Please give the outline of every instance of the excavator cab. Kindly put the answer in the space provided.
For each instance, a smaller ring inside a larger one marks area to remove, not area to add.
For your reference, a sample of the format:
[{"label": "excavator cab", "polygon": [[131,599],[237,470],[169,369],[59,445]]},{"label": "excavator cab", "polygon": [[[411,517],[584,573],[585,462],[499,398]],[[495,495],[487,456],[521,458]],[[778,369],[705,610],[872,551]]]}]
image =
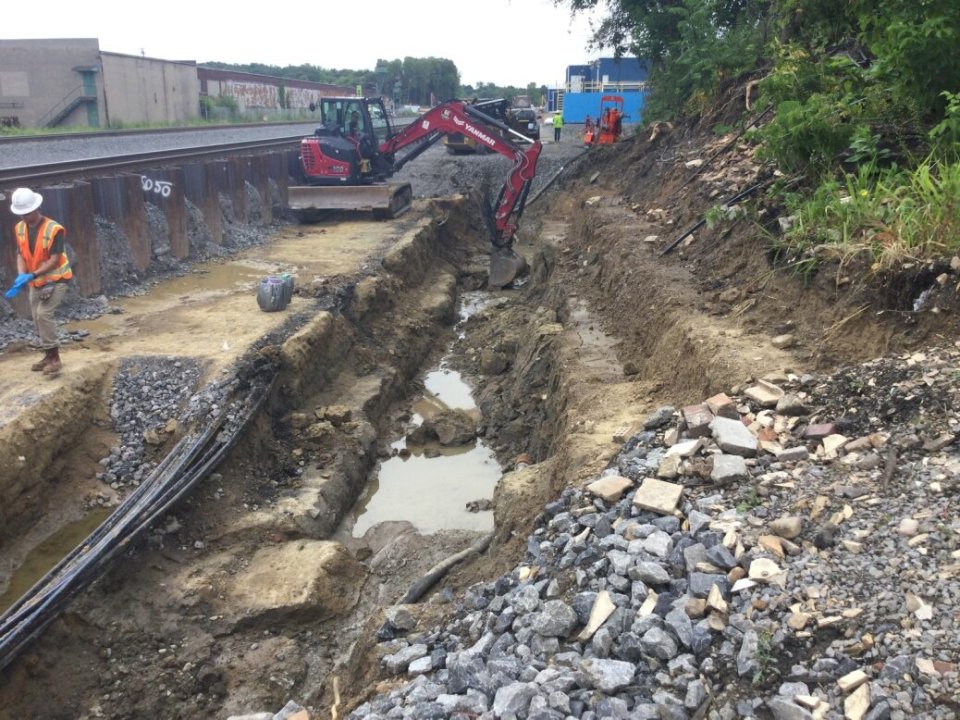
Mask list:
[{"label": "excavator cab", "polygon": [[623,131],[622,123],[624,116],[624,101],[622,96],[616,95],[602,95],[595,142],[599,144],[612,144],[618,141]]},{"label": "excavator cab", "polygon": [[314,140],[300,147],[306,185],[353,185],[379,182],[389,176],[392,162],[380,155],[378,147],[395,133],[381,98],[349,97],[325,97],[320,100],[321,123],[314,133]]}]

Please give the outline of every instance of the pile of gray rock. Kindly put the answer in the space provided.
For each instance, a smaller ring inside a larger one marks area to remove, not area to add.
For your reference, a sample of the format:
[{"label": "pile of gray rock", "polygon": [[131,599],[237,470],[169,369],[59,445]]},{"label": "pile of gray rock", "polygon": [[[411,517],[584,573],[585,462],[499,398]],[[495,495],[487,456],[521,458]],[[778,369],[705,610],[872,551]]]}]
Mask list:
[{"label": "pile of gray rock", "polygon": [[960,520],[955,516],[960,456],[953,444],[960,422],[956,346],[844,369],[827,378],[775,374],[686,408],[663,407],[646,419],[608,470],[584,488],[570,488],[547,506],[528,542],[526,561],[507,576],[469,588],[447,627],[419,627],[419,606],[396,606],[386,611],[386,639],[378,645],[384,674],[406,676],[410,681],[355,708],[351,718],[710,718],[955,718],[960,710],[960,540]]},{"label": "pile of gray rock", "polygon": [[184,415],[200,377],[200,368],[197,362],[189,359],[172,357],[142,357],[124,359],[114,377],[110,414],[113,428],[122,441],[110,449],[109,454],[100,460],[103,470],[96,476],[116,489],[131,485],[139,485],[154,467],[148,456],[149,448],[164,445],[171,438],[178,438],[182,428]]}]

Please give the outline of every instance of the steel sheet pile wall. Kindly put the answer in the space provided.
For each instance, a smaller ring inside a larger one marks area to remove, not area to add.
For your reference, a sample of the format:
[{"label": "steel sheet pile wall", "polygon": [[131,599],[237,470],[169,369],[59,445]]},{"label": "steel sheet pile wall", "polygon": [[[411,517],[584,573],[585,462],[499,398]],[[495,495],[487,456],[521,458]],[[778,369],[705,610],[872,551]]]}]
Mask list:
[{"label": "steel sheet pile wall", "polygon": [[[286,207],[292,151],[281,151],[149,170],[140,175],[130,174],[113,175],[49,187],[35,187],[44,197],[42,212],[60,221],[67,229],[67,243],[75,275],[74,284],[84,298],[105,292],[101,270],[111,258],[102,257],[104,252],[118,253],[118,247],[102,248],[97,233],[96,218],[101,218],[116,227],[126,247],[119,249],[138,272],[149,272],[159,244],[169,244],[170,255],[178,261],[191,258],[189,204],[196,207],[213,243],[218,245],[222,242],[225,210],[231,213],[230,221],[266,225],[273,221],[274,188],[279,203]],[[14,227],[19,218],[10,213],[9,200],[0,202],[0,284],[7,288],[16,274],[16,249]],[[162,212],[166,227],[166,238],[151,237],[149,205]],[[10,303],[20,317],[29,317],[25,292]],[[14,188],[1,188],[8,198]],[[251,201],[258,203],[255,213]],[[222,201],[230,200],[226,209]]]}]

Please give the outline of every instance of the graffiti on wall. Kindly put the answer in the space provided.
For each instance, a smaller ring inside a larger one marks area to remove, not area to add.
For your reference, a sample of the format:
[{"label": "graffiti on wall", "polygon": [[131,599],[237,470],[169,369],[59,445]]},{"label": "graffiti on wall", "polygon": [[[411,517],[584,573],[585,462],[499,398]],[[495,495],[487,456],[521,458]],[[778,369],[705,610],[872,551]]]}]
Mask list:
[{"label": "graffiti on wall", "polygon": [[306,109],[312,105],[318,105],[320,99],[325,93],[315,89],[311,89],[295,87],[287,87],[285,91],[287,107],[293,109]]},{"label": "graffiti on wall", "polygon": [[147,193],[152,192],[166,198],[170,196],[172,191],[172,182],[163,180],[154,180],[142,174],[140,177],[143,191]]},{"label": "graffiti on wall", "polygon": [[236,98],[241,108],[265,108],[274,109],[279,107],[278,86],[261,83],[255,83],[228,81],[226,93]]}]

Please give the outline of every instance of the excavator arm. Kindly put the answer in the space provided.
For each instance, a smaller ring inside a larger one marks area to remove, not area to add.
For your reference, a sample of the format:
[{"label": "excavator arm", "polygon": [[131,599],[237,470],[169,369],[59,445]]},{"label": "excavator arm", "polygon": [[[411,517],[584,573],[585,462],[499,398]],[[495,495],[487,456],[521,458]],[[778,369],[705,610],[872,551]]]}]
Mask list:
[{"label": "excavator arm", "polygon": [[[473,138],[479,143],[513,160],[514,164],[511,172],[501,188],[495,207],[486,205],[487,219],[495,248],[510,249],[534,177],[542,145],[538,140],[525,149],[507,139],[511,134],[525,143],[529,140],[506,125],[462,101],[453,100],[434,107],[400,132],[384,141],[378,148],[381,155],[389,161],[395,171],[420,154],[446,134],[459,133]],[[399,159],[396,154],[406,148],[412,148]]]}]

